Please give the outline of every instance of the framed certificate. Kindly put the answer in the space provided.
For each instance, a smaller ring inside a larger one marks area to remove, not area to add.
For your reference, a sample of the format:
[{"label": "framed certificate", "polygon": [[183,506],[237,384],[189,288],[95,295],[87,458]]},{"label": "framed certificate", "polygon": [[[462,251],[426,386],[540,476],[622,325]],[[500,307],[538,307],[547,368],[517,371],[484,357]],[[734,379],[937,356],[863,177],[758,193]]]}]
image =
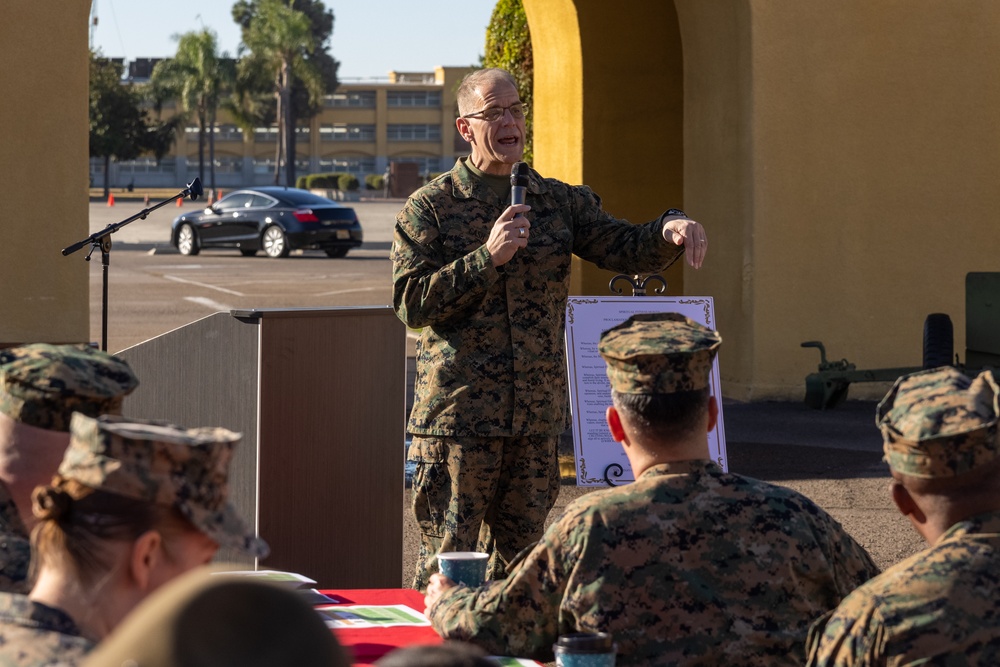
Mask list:
[{"label": "framed certificate", "polygon": [[[634,481],[632,470],[621,445],[612,439],[605,420],[605,410],[611,403],[611,392],[604,361],[598,352],[598,342],[602,333],[637,313],[678,312],[715,330],[714,304],[711,297],[637,297],[622,296],[618,297],[569,297],[566,314],[566,344],[575,459],[578,486],[615,485]],[[717,356],[709,377],[711,394],[716,397],[719,407],[718,424],[708,435],[709,454],[724,470],[728,470]]]}]

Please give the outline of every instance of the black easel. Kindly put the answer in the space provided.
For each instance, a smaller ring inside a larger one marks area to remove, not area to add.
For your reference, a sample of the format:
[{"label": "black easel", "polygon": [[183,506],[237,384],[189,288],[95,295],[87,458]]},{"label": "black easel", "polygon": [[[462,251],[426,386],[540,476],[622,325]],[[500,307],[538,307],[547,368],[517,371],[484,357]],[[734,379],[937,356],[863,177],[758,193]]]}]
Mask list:
[{"label": "black easel", "polygon": [[100,247],[102,258],[102,350],[107,352],[107,320],[108,282],[110,259],[110,252],[112,248],[111,234],[128,224],[138,219],[144,219],[153,211],[169,203],[181,198],[188,197],[192,200],[196,200],[204,192],[199,178],[195,178],[186,188],[179,193],[119,222],[110,224],[102,230],[91,235],[85,239],[62,249],[62,255],[66,256],[79,250],[88,244],[92,246],[84,260],[89,262],[94,251]]}]

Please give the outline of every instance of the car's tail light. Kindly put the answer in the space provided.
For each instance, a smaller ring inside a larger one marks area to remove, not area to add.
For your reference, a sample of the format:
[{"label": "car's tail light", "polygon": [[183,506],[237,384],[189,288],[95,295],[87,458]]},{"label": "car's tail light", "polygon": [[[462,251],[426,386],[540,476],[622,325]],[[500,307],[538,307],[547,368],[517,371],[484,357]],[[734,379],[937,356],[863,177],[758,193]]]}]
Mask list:
[{"label": "car's tail light", "polygon": [[319,222],[319,219],[311,209],[298,209],[293,212],[294,217],[301,222]]}]

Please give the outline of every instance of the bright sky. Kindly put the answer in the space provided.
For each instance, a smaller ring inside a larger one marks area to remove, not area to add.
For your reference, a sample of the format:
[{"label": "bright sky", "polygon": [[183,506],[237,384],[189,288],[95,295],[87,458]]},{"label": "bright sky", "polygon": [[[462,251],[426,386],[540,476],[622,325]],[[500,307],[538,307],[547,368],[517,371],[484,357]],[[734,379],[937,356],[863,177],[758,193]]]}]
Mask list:
[{"label": "bright sky", "polygon": [[[433,71],[435,66],[465,66],[477,64],[483,50],[485,33],[496,0],[324,0],[325,6],[333,11],[335,21],[330,50],[340,64],[339,79],[348,81],[359,78],[386,77],[389,71]],[[98,25],[92,27],[92,45],[107,57],[142,58],[170,57],[176,52],[176,42],[171,36],[206,27],[216,31],[220,50],[235,56],[240,38],[239,30],[231,16],[232,0],[92,0],[92,14],[97,13]]]}]

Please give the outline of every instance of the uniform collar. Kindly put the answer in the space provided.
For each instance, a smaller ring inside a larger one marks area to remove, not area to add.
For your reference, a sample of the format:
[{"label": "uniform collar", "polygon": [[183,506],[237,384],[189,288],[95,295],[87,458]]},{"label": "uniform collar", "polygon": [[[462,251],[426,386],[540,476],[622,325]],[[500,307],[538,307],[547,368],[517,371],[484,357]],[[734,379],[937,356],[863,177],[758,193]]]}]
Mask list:
[{"label": "uniform collar", "polygon": [[82,636],[81,632],[71,617],[62,610],[31,600],[25,595],[6,593],[0,593],[0,619],[30,628],[47,631],[52,631],[67,635]]},{"label": "uniform collar", "polygon": [[[468,156],[457,159],[455,166],[451,169],[454,196],[459,199],[468,199],[472,198],[487,202],[492,202],[496,199],[496,195],[482,179],[478,177],[467,167],[466,162],[472,156]],[[529,183],[527,189],[529,193],[534,195],[546,193],[548,189],[543,178],[533,169],[529,169]]]},{"label": "uniform collar", "polygon": [[719,465],[712,461],[707,459],[690,460],[676,461],[654,465],[646,469],[639,477],[639,479],[650,478],[659,476],[693,474],[719,474],[723,472]]},{"label": "uniform collar", "polygon": [[953,524],[938,540],[938,544],[950,539],[958,539],[967,535],[974,534],[1000,534],[1000,511],[991,511],[969,517]]}]

